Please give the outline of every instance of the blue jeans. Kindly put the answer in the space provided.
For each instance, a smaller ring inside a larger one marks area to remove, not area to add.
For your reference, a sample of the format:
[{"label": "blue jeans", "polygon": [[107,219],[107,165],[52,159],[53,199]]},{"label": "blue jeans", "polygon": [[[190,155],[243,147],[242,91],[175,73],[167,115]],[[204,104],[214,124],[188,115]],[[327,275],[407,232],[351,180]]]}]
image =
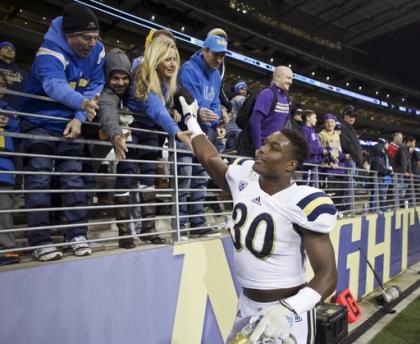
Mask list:
[{"label": "blue jeans", "polygon": [[[376,190],[371,191],[370,203],[370,207],[372,211],[377,211],[380,209],[381,211],[385,211],[388,209],[387,202],[387,196],[389,184],[385,183],[384,182],[384,178],[382,177],[378,177],[378,193],[377,195]],[[379,205],[379,209],[377,208]]]},{"label": "blue jeans", "polygon": [[353,208],[354,208],[354,196],[351,200],[352,190],[351,192],[352,185],[355,186],[355,177],[357,173],[356,166],[356,162],[353,160],[347,160],[345,163],[347,178],[347,182],[349,183],[344,183],[343,186],[344,192],[343,190],[344,199],[346,203],[343,207],[344,210],[349,210]]},{"label": "blue jeans", "polygon": [[[117,174],[134,174],[138,173],[148,175],[154,175],[156,165],[152,162],[140,162],[142,163],[128,162],[124,160],[118,163],[117,168]],[[154,133],[144,132],[132,131],[131,135],[132,137],[132,141],[128,143],[134,144],[145,145],[153,147],[159,147],[159,135]],[[140,159],[144,160],[157,161],[157,160],[161,154],[161,150],[135,148],[129,147],[127,155],[127,159]],[[134,181],[133,177],[127,176],[129,177],[118,176],[116,180],[116,188],[132,188],[134,184],[133,181]],[[147,186],[153,186],[156,178],[152,176],[145,176],[140,178],[140,183]]]},{"label": "blue jeans", "polygon": [[[31,154],[43,154],[65,156],[83,156],[83,144],[70,141],[48,141],[40,139],[26,139],[23,144],[25,151]],[[67,172],[80,173],[82,170],[82,164],[80,160],[69,160],[53,159],[41,157],[27,157],[24,161],[24,167],[26,171],[47,172]],[[40,174],[38,175],[25,175],[25,188],[29,190],[47,190],[51,188],[51,184],[52,176],[48,174]],[[25,195],[26,205],[27,209],[34,208],[44,208],[51,207],[51,194],[46,192],[30,193]],[[77,207],[84,206],[86,197],[85,192],[61,193],[61,205],[64,207]],[[85,185],[83,179],[80,175],[60,175],[58,178],[61,189],[84,189]],[[50,213],[47,211],[41,211],[33,212],[29,211],[27,214],[27,223],[29,227],[46,226],[50,224]],[[28,241],[30,246],[51,242],[50,230],[38,230],[36,231],[28,231]],[[69,224],[82,223],[87,222],[88,218],[87,210],[83,209],[77,210],[64,210],[64,216]],[[86,235],[87,231],[87,226],[67,228],[65,235],[67,240],[79,235]],[[61,136],[50,132],[42,128],[30,128],[26,132],[33,135],[54,136]]]},{"label": "blue jeans", "polygon": [[209,127],[207,130],[207,134],[209,141],[213,143],[219,153],[223,152],[225,148],[225,144],[224,139],[217,138],[217,131],[215,127]]},{"label": "blue jeans", "polygon": [[[196,202],[193,204],[179,204],[180,227],[185,229],[188,218],[188,215],[195,215],[204,214],[204,203],[206,196],[206,192],[208,181],[208,174],[196,158],[193,158],[192,154],[182,153],[177,153],[177,162],[179,197],[179,202],[187,202],[189,193],[190,195],[189,202]],[[206,221],[204,216],[195,216],[188,219],[192,228],[204,226]],[[176,141],[176,145],[177,149],[187,149],[186,145],[182,142]],[[186,189],[193,189],[196,191],[186,191]],[[204,178],[188,178],[192,176]],[[192,166],[191,163],[200,164]]]},{"label": "blue jeans", "polygon": [[241,130],[236,124],[236,123],[229,122],[226,126],[227,133],[226,136],[226,143],[225,150],[237,150],[238,140]]}]

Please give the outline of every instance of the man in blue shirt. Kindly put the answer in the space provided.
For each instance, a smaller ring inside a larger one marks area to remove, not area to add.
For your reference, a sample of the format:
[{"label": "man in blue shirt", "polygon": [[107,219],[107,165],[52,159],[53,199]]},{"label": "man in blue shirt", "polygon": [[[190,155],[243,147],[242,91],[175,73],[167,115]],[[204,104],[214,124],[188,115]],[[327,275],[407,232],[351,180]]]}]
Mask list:
[{"label": "man in blue shirt", "polygon": [[[43,172],[47,174],[29,174],[25,176],[25,189],[41,191],[26,194],[26,208],[51,208],[51,195],[47,191],[51,185],[51,171],[62,173],[59,178],[61,189],[84,189],[85,185],[80,174],[83,165],[77,157],[83,156],[83,144],[71,141],[80,135],[82,123],[95,118],[100,93],[104,85],[103,66],[105,53],[103,45],[99,41],[99,22],[91,10],[84,6],[76,3],[71,3],[64,8],[63,16],[55,18],[44,37],[44,42],[38,50],[31,69],[26,89],[28,93],[51,97],[55,102],[32,99],[27,99],[22,105],[22,111],[58,118],[23,117],[22,131],[33,136],[23,142],[25,151],[32,155],[51,155],[75,158],[56,159],[34,156],[28,157],[25,162],[26,171]],[[74,255],[81,256],[91,255],[91,249],[86,241],[88,213],[86,209],[68,210],[73,207],[79,208],[85,206],[85,192],[62,192],[61,197],[61,205],[65,208],[64,215],[67,223],[73,225],[79,223],[81,225],[68,228],[65,234],[66,240],[70,242]],[[49,230],[28,230],[28,242],[32,246],[53,244]],[[49,226],[49,211],[27,211],[27,222],[29,227]],[[62,253],[54,245],[47,247],[37,247],[33,253],[36,259],[44,261],[62,258]],[[57,137],[54,141],[40,139],[39,136]]]},{"label": "man in blue shirt", "polygon": [[[182,66],[179,76],[179,82],[181,86],[189,90],[197,101],[199,108],[198,116],[202,130],[208,134],[211,141],[215,143],[216,137],[216,130],[213,130],[219,123],[222,114],[219,96],[222,81],[219,69],[223,62],[227,48],[227,41],[222,37],[214,35],[209,35],[204,42],[204,48],[198,51]],[[194,215],[189,219],[192,228],[198,228],[190,232],[191,236],[201,235],[212,236],[216,236],[220,234],[206,227],[204,213],[204,203],[206,195],[206,191],[208,181],[206,172],[196,159],[189,154],[181,154],[177,160],[183,163],[178,166],[178,174],[181,176],[187,176],[204,177],[202,178],[182,178],[179,183],[180,193],[180,224],[181,228],[185,227],[188,215]],[[198,190],[191,192],[190,205],[186,204],[188,193],[185,189],[191,189]],[[187,149],[182,143],[176,146],[181,149]],[[194,161],[195,165],[191,165]]]}]

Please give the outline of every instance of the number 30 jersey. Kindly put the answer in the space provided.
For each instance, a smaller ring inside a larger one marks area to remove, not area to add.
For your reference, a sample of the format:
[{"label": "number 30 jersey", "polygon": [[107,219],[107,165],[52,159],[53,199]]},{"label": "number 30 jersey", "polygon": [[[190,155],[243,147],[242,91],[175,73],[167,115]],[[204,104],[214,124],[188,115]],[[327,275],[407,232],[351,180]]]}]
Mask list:
[{"label": "number 30 jersey", "polygon": [[259,186],[259,175],[252,168],[254,160],[242,160],[242,164],[234,164],[229,166],[226,176],[232,195],[234,206],[231,219],[229,223],[229,228],[235,248],[235,262],[238,276],[238,280],[242,287],[257,289],[271,289],[286,288],[298,286],[306,282],[305,269],[306,255],[304,251],[300,234],[295,230],[294,225],[298,225],[304,229],[320,233],[328,233],[335,227],[337,211],[331,199],[322,191],[316,188],[292,184],[287,188],[272,195],[267,194]]}]

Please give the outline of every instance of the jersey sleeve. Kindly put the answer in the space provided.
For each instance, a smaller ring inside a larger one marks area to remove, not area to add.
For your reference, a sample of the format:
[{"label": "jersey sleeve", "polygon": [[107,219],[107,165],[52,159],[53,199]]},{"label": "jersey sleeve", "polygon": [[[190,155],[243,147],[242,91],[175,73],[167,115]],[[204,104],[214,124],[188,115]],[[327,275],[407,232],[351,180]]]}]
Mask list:
[{"label": "jersey sleeve", "polygon": [[252,171],[252,168],[254,161],[249,159],[243,158],[238,158],[229,166],[226,175],[226,180],[229,186],[233,199],[234,200],[238,193],[246,187],[249,180],[249,176]]},{"label": "jersey sleeve", "polygon": [[296,218],[294,219],[299,226],[312,231],[325,234],[330,232],[335,227],[337,219],[337,210],[332,200],[322,191],[311,187],[310,190],[305,190],[301,198],[300,196],[296,203]]}]

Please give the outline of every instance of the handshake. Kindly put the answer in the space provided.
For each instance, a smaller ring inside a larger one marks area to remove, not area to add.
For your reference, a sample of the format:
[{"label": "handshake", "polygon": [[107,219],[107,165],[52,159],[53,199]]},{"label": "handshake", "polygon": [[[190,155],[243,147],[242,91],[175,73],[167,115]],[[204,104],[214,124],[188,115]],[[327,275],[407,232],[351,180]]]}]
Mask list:
[{"label": "handshake", "polygon": [[185,88],[180,88],[176,93],[174,97],[174,107],[177,112],[181,115],[181,121],[186,125],[189,120],[193,117],[197,119],[198,107],[197,101],[193,97],[191,93]]},{"label": "handshake", "polygon": [[211,110],[203,107],[199,108],[197,102],[192,95],[188,90],[184,88],[180,88],[176,93],[174,97],[174,107],[177,112],[181,114],[182,122],[187,125],[188,120],[193,117],[200,121],[200,123],[205,124],[209,124],[219,120],[219,116]]}]

